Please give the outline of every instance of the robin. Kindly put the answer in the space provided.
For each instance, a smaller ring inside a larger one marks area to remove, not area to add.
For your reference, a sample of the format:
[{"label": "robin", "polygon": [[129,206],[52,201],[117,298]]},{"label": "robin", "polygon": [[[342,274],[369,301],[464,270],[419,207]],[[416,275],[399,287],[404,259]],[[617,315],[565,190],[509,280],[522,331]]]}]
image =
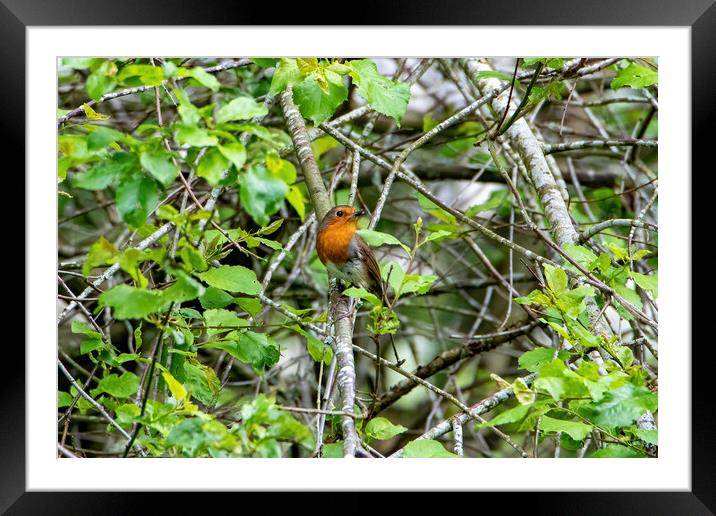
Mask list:
[{"label": "robin", "polygon": [[348,205],[338,205],[329,211],[322,220],[317,233],[316,247],[319,258],[331,274],[345,283],[351,284],[364,289],[376,295],[387,305],[386,290],[380,274],[380,269],[371,249],[357,233],[357,222],[359,217],[365,215],[365,211],[356,209]]},{"label": "robin", "polygon": [[[360,217],[366,214],[364,210],[358,210],[348,205],[338,205],[330,210],[324,217],[320,224],[317,235],[316,246],[319,258],[331,274],[343,282],[363,288],[379,297],[385,306],[389,306],[387,295],[387,289],[381,277],[380,268],[371,249],[357,233],[357,222]],[[398,366],[405,361],[399,359],[392,335],[389,335]],[[377,336],[375,336],[376,345],[380,348]]]}]

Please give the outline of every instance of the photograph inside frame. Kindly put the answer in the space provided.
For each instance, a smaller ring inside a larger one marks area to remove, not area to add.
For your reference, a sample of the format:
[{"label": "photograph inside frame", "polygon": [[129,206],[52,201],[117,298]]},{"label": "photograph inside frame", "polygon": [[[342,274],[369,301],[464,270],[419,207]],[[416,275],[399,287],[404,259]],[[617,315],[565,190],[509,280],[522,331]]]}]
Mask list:
[{"label": "photograph inside frame", "polygon": [[57,60],[57,318],[58,324],[57,457],[510,458],[657,458],[658,454],[658,59],[652,57],[487,57],[456,58],[314,57],[297,58],[63,57]]}]

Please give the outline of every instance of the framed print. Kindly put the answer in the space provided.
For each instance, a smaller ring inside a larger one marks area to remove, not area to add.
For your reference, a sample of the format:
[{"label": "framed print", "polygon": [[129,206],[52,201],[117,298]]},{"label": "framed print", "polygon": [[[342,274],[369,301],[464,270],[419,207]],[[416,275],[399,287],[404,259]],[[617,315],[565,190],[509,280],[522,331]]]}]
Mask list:
[{"label": "framed print", "polygon": [[692,314],[703,317],[707,303],[691,303],[691,163],[706,168],[712,129],[716,9],[711,1],[639,5],[546,2],[529,6],[455,6],[361,9],[349,26],[271,26],[271,15],[248,7],[243,19],[224,18],[229,6],[182,8],[155,3],[122,6],[3,1],[1,8],[7,150],[25,159],[26,275],[25,351],[5,372],[2,509],[23,515],[51,502],[60,511],[133,510],[123,491],[517,491],[541,513],[570,502],[590,514],[627,506],[630,513],[711,513],[714,506],[708,350],[691,335]]}]

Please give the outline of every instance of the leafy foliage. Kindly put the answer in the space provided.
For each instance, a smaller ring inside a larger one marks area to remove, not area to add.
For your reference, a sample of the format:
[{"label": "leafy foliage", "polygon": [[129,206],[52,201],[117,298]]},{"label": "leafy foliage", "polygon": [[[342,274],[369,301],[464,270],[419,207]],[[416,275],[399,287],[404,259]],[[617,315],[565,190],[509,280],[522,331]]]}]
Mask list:
[{"label": "leafy foliage", "polygon": [[[417,59],[396,62],[395,75],[385,60],[304,57],[233,61],[201,58],[62,58],[59,67],[59,108],[58,153],[59,278],[59,305],[66,306],[93,283],[60,339],[60,359],[113,420],[136,438],[136,444],[153,457],[342,457],[345,440],[342,417],[353,417],[361,447],[372,455],[402,451],[403,458],[455,458],[451,432],[434,439],[415,438],[460,412],[453,402],[420,387],[406,388],[413,380],[355,353],[356,402],[352,416],[340,413],[338,379],[345,377],[333,332],[335,315],[327,309],[330,281],[314,249],[316,224],[306,224],[315,207],[276,98],[288,89],[308,125],[311,151],[335,204],[354,201],[373,212],[386,182],[375,162],[392,163],[398,153],[465,107],[477,91],[467,81],[495,81],[506,90],[513,77],[504,66],[470,75],[461,61],[436,61],[416,84]],[[472,405],[508,389],[475,426],[481,437],[464,432],[465,456],[515,456],[515,448],[536,442],[537,453],[547,457],[558,444],[564,456],[642,457],[656,454],[659,430],[639,423],[648,414],[658,417],[656,334],[636,313],[658,314],[658,235],[656,231],[656,153],[644,148],[615,164],[613,150],[554,157],[567,185],[568,215],[582,238],[555,251],[533,232],[524,214],[529,214],[545,234],[555,232],[546,199],[554,192],[533,180],[529,164],[505,134],[496,159],[482,146],[504,114],[490,104],[455,122],[412,154],[392,187],[376,228],[357,232],[375,250],[387,290],[385,299],[351,284],[342,291],[357,306],[353,343],[393,361],[392,343],[403,362],[400,366]],[[573,81],[575,70],[588,65],[569,58],[523,58],[519,70],[539,75],[515,81],[516,98],[525,99],[517,113],[545,143],[569,142],[588,131],[583,120],[597,120],[615,138],[646,120],[644,138],[657,138],[657,112],[648,114],[651,104],[613,102],[614,90],[629,87],[657,96],[658,72],[652,59],[626,59]],[[127,443],[101,412],[61,376],[57,396],[58,415],[68,410],[70,423],[64,445],[82,455],[122,455]],[[314,128],[362,106],[369,112],[340,126],[341,133],[363,146],[358,177],[353,177],[353,150]],[[628,184],[622,162],[633,163],[633,173],[649,179]],[[590,118],[573,115],[593,100]],[[597,315],[611,331],[598,330]],[[577,93],[585,98],[565,108]],[[614,224],[589,234],[601,222]]]}]

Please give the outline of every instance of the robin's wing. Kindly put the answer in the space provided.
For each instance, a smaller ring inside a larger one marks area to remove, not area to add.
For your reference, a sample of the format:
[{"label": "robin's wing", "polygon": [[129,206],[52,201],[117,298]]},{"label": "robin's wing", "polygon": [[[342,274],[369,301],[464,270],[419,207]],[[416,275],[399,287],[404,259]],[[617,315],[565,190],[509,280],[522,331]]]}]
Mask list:
[{"label": "robin's wing", "polygon": [[380,297],[387,304],[387,299],[385,287],[381,277],[380,268],[371,249],[359,235],[355,234],[359,252],[365,265],[369,290]]}]

